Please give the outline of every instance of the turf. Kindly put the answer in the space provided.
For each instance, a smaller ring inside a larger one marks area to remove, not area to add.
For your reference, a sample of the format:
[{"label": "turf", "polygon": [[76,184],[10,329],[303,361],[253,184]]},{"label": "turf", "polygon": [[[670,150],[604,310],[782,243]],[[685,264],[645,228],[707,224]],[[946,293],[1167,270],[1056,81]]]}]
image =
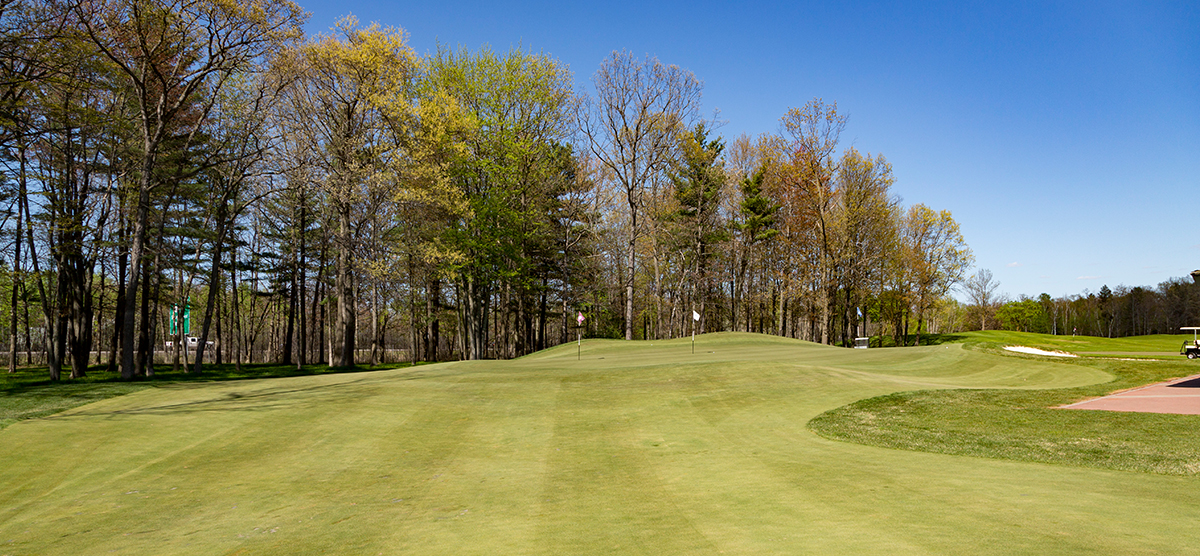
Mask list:
[{"label": "turf", "polygon": [[856,401],[905,391],[961,388],[1072,389],[1112,381],[1112,369],[949,345],[901,349],[849,350],[761,336],[723,334],[699,337],[695,356],[686,340],[655,342],[587,341],[577,361],[574,344],[509,362],[463,362],[375,372],[220,382],[179,383],[148,389],[18,423],[0,431],[0,554],[897,554],[1139,554],[1200,552],[1200,534],[1185,525],[1200,519],[1198,478],[888,449],[822,438],[806,426],[817,415]]},{"label": "turf", "polygon": [[986,346],[1022,345],[1050,350],[1064,351],[1084,356],[1094,356],[1149,357],[1171,359],[1184,359],[1179,353],[1181,344],[1186,340],[1190,342],[1193,338],[1191,333],[1184,335],[1155,335],[1119,338],[1108,338],[1088,336],[1050,335],[1007,331],[987,331],[966,333],[952,336],[956,341],[982,344]]},{"label": "turf", "polygon": [[[105,366],[92,366],[83,378],[73,380],[49,381],[46,367],[20,368],[11,373],[0,372],[0,429],[21,420],[45,416],[97,401],[138,391],[155,386],[187,382],[222,381],[370,371],[370,367],[336,368],[319,365],[308,365],[298,368],[294,365],[262,364],[247,364],[238,368],[231,364],[210,364],[200,373],[176,371],[165,365],[160,366],[156,375],[150,379],[143,377],[133,382],[122,381],[117,373],[107,371]],[[407,367],[408,363],[394,363],[375,367],[381,369]]]},{"label": "turf", "polygon": [[[988,389],[922,390],[896,393],[863,400],[831,410],[810,421],[810,429],[828,438],[892,448],[1168,474],[1191,475],[1200,472],[1200,438],[1194,434],[1197,416],[1093,411],[1061,410],[1059,406],[1121,390],[1200,373],[1200,365],[1181,357],[1144,361],[1136,358],[1108,357],[1096,359],[1058,359],[1064,365],[1104,371],[1114,376],[1113,381],[1073,388],[1041,390]],[[1062,337],[1006,332],[965,334],[970,349],[997,353],[1000,346],[1016,344],[1048,349],[1145,353],[1182,342],[1182,336],[1150,336],[1116,339],[1081,337]],[[1044,357],[1011,355],[1016,360],[1057,359]]]}]

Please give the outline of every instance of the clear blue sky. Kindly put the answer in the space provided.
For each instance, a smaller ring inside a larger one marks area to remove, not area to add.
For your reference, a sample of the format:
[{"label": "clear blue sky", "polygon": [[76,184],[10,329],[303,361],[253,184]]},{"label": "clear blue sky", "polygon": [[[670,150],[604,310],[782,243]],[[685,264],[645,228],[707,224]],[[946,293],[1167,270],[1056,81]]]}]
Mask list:
[{"label": "clear blue sky", "polygon": [[893,165],[903,203],[951,210],[982,268],[989,268],[1010,296],[1094,292],[1104,285],[1151,286],[1200,268],[1200,22],[1199,2],[996,2],[822,3],[597,2],[579,6],[564,2],[392,2],[377,0],[307,0],[299,3],[312,13],[309,32],[326,31],[342,14],[405,29],[418,53],[431,52],[441,45],[506,49],[514,45],[549,54],[570,65],[579,86],[586,89],[599,62],[618,48],[690,69],[704,82],[704,112],[720,109],[725,137],[775,131],[786,110],[820,96],[851,116],[842,144],[886,156]]}]

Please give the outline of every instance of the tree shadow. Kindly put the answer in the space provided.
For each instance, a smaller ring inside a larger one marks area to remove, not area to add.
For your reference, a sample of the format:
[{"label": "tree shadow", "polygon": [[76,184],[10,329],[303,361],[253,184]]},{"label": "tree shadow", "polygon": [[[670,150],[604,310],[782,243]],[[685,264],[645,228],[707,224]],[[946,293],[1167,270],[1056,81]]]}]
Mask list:
[{"label": "tree shadow", "polygon": [[[967,340],[966,335],[956,334],[922,334],[919,337],[920,346],[929,346],[953,343],[958,343]],[[871,347],[899,347],[892,335],[884,334],[880,335],[872,336],[870,344]],[[914,334],[910,334],[901,340],[905,347],[915,347],[918,340],[918,336]]]},{"label": "tree shadow", "polygon": [[115,410],[87,409],[50,417],[52,419],[69,419],[81,417],[139,415],[160,415],[205,412],[250,411],[265,411],[294,406],[361,396],[360,389],[368,379],[362,378],[354,380],[329,384],[285,387],[270,387],[250,392],[242,391],[223,392],[206,398]]},{"label": "tree shadow", "polygon": [[1173,388],[1200,388],[1200,377],[1187,380],[1173,384],[1168,385],[1168,387]]}]

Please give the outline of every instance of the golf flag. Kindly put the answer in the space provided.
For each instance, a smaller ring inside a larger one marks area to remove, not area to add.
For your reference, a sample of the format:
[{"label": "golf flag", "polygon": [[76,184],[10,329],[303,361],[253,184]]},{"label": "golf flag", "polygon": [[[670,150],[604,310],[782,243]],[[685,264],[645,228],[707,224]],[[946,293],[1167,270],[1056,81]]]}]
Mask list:
[{"label": "golf flag", "polygon": [[[694,355],[695,351],[695,324],[693,324],[692,329],[692,333],[691,350]],[[700,321],[700,315],[697,311],[693,310],[692,313],[694,323]]]},{"label": "golf flag", "polygon": [[582,312],[577,312],[577,321],[578,325],[577,332],[577,360],[581,360],[581,328],[585,322],[585,318]]}]

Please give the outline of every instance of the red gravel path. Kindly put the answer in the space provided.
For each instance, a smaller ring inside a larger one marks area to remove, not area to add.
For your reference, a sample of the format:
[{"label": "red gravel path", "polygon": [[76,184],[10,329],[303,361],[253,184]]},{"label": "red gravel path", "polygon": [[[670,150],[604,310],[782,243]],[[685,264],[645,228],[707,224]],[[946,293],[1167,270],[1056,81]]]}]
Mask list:
[{"label": "red gravel path", "polygon": [[1102,397],[1075,403],[1061,407],[1067,409],[1099,410],[1200,415],[1200,374],[1183,378],[1124,391]]}]

